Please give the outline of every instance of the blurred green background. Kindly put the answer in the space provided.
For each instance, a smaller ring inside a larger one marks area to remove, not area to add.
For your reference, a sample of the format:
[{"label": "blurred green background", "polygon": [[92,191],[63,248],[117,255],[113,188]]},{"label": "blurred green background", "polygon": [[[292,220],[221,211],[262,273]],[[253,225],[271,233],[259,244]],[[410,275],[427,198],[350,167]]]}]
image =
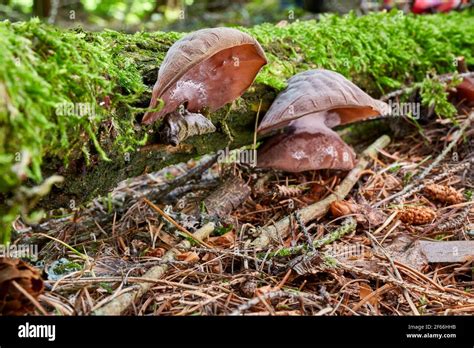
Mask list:
[{"label": "blurred green background", "polygon": [[350,0],[339,1],[301,0],[144,0],[138,1],[134,0],[0,0],[0,20],[23,21],[36,16],[47,22],[62,27],[75,27],[79,25],[88,30],[97,31],[106,28],[127,32],[164,30],[181,31],[189,31],[211,26],[250,26],[266,22],[277,23],[281,21],[288,21],[309,19],[317,17],[321,12],[332,12],[345,13],[351,10],[361,13],[381,9],[383,1],[372,1]]}]

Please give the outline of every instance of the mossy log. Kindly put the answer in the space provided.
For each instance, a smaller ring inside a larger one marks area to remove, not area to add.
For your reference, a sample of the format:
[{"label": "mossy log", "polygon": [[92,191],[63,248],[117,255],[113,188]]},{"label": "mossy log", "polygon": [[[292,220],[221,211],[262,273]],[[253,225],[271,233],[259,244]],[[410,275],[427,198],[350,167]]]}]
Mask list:
[{"label": "mossy log", "polygon": [[[46,25],[36,20],[24,23],[0,22],[0,148],[0,213],[0,225],[8,224],[21,209],[13,207],[19,187],[31,186],[54,174],[64,175],[65,181],[54,188],[41,204],[48,208],[76,206],[106,192],[120,181],[207,153],[228,147],[235,148],[253,143],[257,111],[261,105],[260,118],[291,75],[307,69],[322,68],[336,70],[349,78],[373,96],[377,97],[408,84],[425,81],[427,74],[453,73],[457,68],[452,64],[457,56],[464,56],[468,66],[474,66],[474,14],[469,12],[424,16],[403,15],[395,11],[390,13],[376,13],[361,17],[353,15],[324,17],[319,21],[303,21],[278,25],[266,24],[243,30],[254,36],[263,46],[270,63],[259,73],[253,86],[234,103],[208,115],[217,128],[217,132],[190,138],[176,148],[157,144],[156,132],[159,123],[143,128],[139,122],[148,104],[159,66],[170,46],[184,33],[139,33],[130,35],[109,31],[89,33],[80,29],[63,31]],[[431,83],[422,96],[424,103],[447,104],[443,88],[436,90]],[[92,105],[93,113],[83,115],[77,107],[82,104]],[[63,105],[73,105],[69,113],[58,113]]]}]

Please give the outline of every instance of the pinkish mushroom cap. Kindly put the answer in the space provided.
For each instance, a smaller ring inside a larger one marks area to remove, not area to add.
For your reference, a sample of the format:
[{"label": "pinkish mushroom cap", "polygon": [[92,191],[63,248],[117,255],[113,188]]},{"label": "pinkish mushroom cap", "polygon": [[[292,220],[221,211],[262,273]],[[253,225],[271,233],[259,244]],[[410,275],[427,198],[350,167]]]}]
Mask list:
[{"label": "pinkish mushroom cap", "polygon": [[258,151],[257,162],[258,166],[293,172],[322,169],[330,169],[351,170],[355,165],[355,153],[330,127],[346,124],[385,114],[388,110],[388,105],[372,98],[351,82],[338,73],[326,70],[311,70],[296,75],[288,80],[288,87],[280,93],[264,117],[257,131],[262,134],[288,126],[284,133],[273,137]]},{"label": "pinkish mushroom cap", "polygon": [[330,169],[349,170],[353,168],[355,164],[355,155],[352,149],[341,139],[337,133],[326,126],[325,120],[328,116],[326,111],[321,113],[309,114],[294,121],[292,121],[284,133],[274,136],[259,149],[257,156],[257,166],[292,172],[297,172],[327,168]]},{"label": "pinkish mushroom cap", "polygon": [[350,81],[340,74],[333,71],[319,69],[317,70],[310,70],[297,74],[288,80],[288,87],[279,94],[265,115],[258,128],[259,134],[264,134],[270,131],[282,128],[294,120],[306,115],[327,111],[333,111],[330,127],[347,124],[385,114],[388,109],[388,105],[371,97]]},{"label": "pinkish mushroom cap", "polygon": [[182,104],[187,103],[186,107],[189,112],[198,112],[205,107],[213,111],[238,98],[248,89],[261,67],[267,63],[266,57],[259,43],[251,36],[236,29],[228,28],[214,28],[198,30],[184,37],[171,46],[160,67],[157,80],[153,90],[150,108],[156,108],[159,98],[165,102],[163,109],[157,112],[146,112],[141,122],[148,124],[162,118],[167,114],[174,111]]}]

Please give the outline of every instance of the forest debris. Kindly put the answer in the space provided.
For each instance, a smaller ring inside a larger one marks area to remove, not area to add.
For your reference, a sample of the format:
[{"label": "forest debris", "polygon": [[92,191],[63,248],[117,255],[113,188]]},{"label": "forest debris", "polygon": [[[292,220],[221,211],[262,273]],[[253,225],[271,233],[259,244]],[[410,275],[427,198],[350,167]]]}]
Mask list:
[{"label": "forest debris", "polygon": [[392,256],[393,260],[410,266],[415,269],[419,271],[425,266],[427,265],[427,261],[426,257],[421,250],[419,240],[414,241],[413,237],[407,234],[402,234],[397,237],[386,247],[386,251]]},{"label": "forest debris", "polygon": [[294,298],[300,300],[306,299],[312,301],[313,305],[317,305],[320,309],[321,304],[324,300],[322,296],[317,295],[308,293],[277,290],[278,291],[273,291],[267,292],[257,297],[253,298],[247,302],[241,305],[235,310],[228,315],[232,316],[243,315],[243,312],[251,308],[256,305],[260,302],[267,300],[271,300],[281,298]]},{"label": "forest debris", "polygon": [[242,293],[245,297],[250,298],[254,296],[256,292],[257,288],[257,284],[256,282],[252,280],[248,280],[241,285],[240,289]]},{"label": "forest debris", "polygon": [[[137,288],[132,288],[131,291],[126,292],[122,292],[110,301],[92,311],[94,315],[119,315],[129,307],[133,302],[141,297],[150,289],[153,284],[149,283],[140,283]],[[176,255],[180,254],[179,249],[188,250],[191,246],[191,242],[188,240],[184,240],[177,245],[176,249],[172,249],[166,252],[162,260],[163,262],[175,260]],[[168,263],[150,268],[143,276],[143,278],[159,279],[165,274],[168,269]],[[205,225],[193,234],[194,239],[202,240],[208,237],[213,232],[215,227],[214,223],[210,222]]]},{"label": "forest debris", "polygon": [[[19,259],[1,257],[0,260],[0,313],[3,315],[21,315],[30,312],[34,309],[36,298],[43,292],[44,288],[43,282],[39,271],[27,263]],[[34,299],[33,303],[31,299]]]},{"label": "forest debris", "polygon": [[438,242],[424,241],[420,241],[420,247],[422,251],[426,256],[429,263],[444,263],[465,262],[471,259],[474,259],[474,241],[446,241]]},{"label": "forest debris", "polygon": [[234,231],[231,231],[219,236],[209,238],[209,243],[214,246],[217,246],[227,248],[233,246],[236,240],[236,235]]},{"label": "forest debris", "polygon": [[165,253],[166,252],[164,248],[153,248],[155,249],[151,249],[146,252],[145,256],[151,257],[162,258]]},{"label": "forest debris", "polygon": [[275,186],[275,192],[277,197],[280,198],[288,198],[295,197],[301,195],[304,191],[304,189],[296,186],[278,185],[277,183]]},{"label": "forest debris", "polygon": [[182,163],[167,167],[159,171],[142,175],[137,177],[121,181],[113,191],[106,197],[100,196],[96,198],[81,211],[76,211],[68,216],[55,219],[50,219],[40,224],[32,225],[28,227],[17,231],[20,235],[27,236],[27,232],[47,232],[52,235],[55,231],[61,231],[72,225],[77,230],[89,230],[97,228],[97,223],[104,224],[111,221],[114,215],[110,211],[116,212],[118,216],[130,209],[137,201],[144,197],[151,201],[159,201],[176,188],[186,184],[190,181],[200,177],[202,173],[211,167],[217,159],[217,156],[212,156],[206,155],[193,167],[189,170],[190,162]]},{"label": "forest debris", "polygon": [[470,159],[458,164],[452,166],[448,169],[433,177],[424,181],[418,185],[412,184],[407,185],[403,190],[374,204],[373,207],[378,207],[385,203],[394,199],[401,202],[402,198],[408,197],[423,190],[426,185],[434,183],[444,179],[456,173],[460,172],[464,170],[469,170],[474,164],[474,158]]},{"label": "forest debris", "polygon": [[212,248],[208,244],[199,239],[195,240],[193,234],[192,234],[183,227],[180,225],[173,219],[161,209],[150,201],[148,199],[144,198],[143,200],[154,210],[158,212],[160,214],[168,221],[174,225],[177,229],[188,237],[200,244],[205,246],[209,248]]},{"label": "forest debris", "polygon": [[359,296],[360,300],[364,303],[369,302],[372,306],[376,306],[378,302],[378,298],[377,294],[373,294],[374,290],[367,284],[361,282],[359,285]]},{"label": "forest debris", "polygon": [[424,193],[433,199],[445,203],[451,204],[451,205],[460,203],[465,201],[463,194],[459,192],[451,186],[434,184],[431,184],[424,187]]},{"label": "forest debris", "polygon": [[331,214],[335,217],[339,217],[349,215],[355,215],[357,222],[362,224],[365,226],[377,227],[386,221],[386,215],[381,211],[368,205],[362,205],[347,201],[339,200],[331,203],[330,208]]},{"label": "forest debris", "polygon": [[[351,217],[347,217],[342,223],[341,226],[334,231],[320,239],[314,240],[312,243],[312,251],[288,261],[288,267],[294,269],[300,276],[308,273],[314,273],[314,266],[321,264],[322,260],[320,253],[316,250],[337,240],[342,238],[345,235],[355,230],[357,226],[355,219]],[[283,250],[283,254],[294,254],[304,250],[304,246],[300,245],[289,249]],[[281,251],[276,253],[278,254],[282,252]]]},{"label": "forest debris", "polygon": [[358,212],[358,208],[356,204],[346,201],[342,200],[339,200],[332,202],[330,206],[330,209],[332,216],[337,217],[345,216],[350,214],[354,214]]},{"label": "forest debris", "polygon": [[[342,200],[347,195],[358,180],[361,172],[366,168],[369,163],[369,157],[376,156],[378,148],[383,148],[390,143],[390,138],[384,134],[383,136],[379,138],[362,153],[358,163],[348,174],[341,184],[336,188],[335,192],[330,195],[325,199],[308,206],[300,210],[302,220],[306,223],[319,217],[324,215],[329,209],[329,205],[336,200]],[[263,248],[269,245],[271,241],[286,237],[289,232],[290,225],[290,221],[289,217],[285,217],[273,225],[262,229],[259,237],[252,242],[253,247],[258,248]]]},{"label": "forest debris", "polygon": [[[424,169],[423,172],[416,176],[414,181],[403,188],[403,190],[376,203],[375,206],[376,208],[382,204],[395,199],[395,202],[400,203],[404,198],[408,197],[414,193],[418,192],[423,189],[426,185],[435,182],[435,179],[429,180],[417,186],[417,183],[419,183],[442,161],[458,142],[462,137],[467,129],[470,129],[471,122],[474,122],[474,111],[472,111],[462,125],[459,130],[453,137],[451,141],[429,166]],[[469,166],[472,164],[472,160],[464,165]],[[441,174],[450,175],[446,172]],[[461,164],[458,166],[454,166],[457,168],[461,166]],[[450,173],[451,171],[455,168],[451,168]],[[442,176],[439,174],[438,178]]]},{"label": "forest debris", "polygon": [[242,204],[250,195],[251,191],[249,186],[244,182],[242,178],[236,176],[228,179],[221,185],[214,190],[204,201],[204,205],[209,215],[214,216],[224,217],[229,214]]},{"label": "forest debris", "polygon": [[423,206],[415,206],[413,207],[404,207],[398,214],[399,219],[403,222],[408,224],[415,225],[421,225],[429,223],[436,217],[436,214],[431,208]]},{"label": "forest debris", "polygon": [[347,263],[342,262],[339,260],[334,260],[337,262],[337,266],[347,271],[366,276],[370,278],[379,280],[383,282],[391,283],[401,287],[403,289],[410,290],[421,294],[422,295],[431,297],[437,299],[443,299],[448,301],[457,303],[457,302],[474,304],[474,298],[458,296],[456,295],[444,292],[428,289],[425,287],[409,283],[405,281],[394,278],[391,276],[384,275],[365,269],[358,267],[353,266]]},{"label": "forest debris", "polygon": [[320,253],[316,251],[317,252],[311,252],[307,254],[299,256],[288,263],[288,266],[295,271],[298,275],[313,274],[317,273],[317,267],[321,265],[324,261]]},{"label": "forest debris", "polygon": [[176,255],[176,260],[181,261],[182,261],[189,263],[195,263],[199,261],[200,260],[199,255],[195,252],[191,251],[187,251],[180,254]]}]

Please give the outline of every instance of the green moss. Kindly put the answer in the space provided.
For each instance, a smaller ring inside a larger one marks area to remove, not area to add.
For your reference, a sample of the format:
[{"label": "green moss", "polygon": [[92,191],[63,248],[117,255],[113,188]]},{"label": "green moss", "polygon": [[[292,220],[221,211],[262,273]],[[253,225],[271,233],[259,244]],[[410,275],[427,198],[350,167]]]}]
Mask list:
[{"label": "green moss", "polygon": [[358,17],[353,14],[341,17],[334,15],[326,15],[318,22],[313,21],[297,22],[277,28],[270,24],[265,24],[249,29],[240,28],[255,36],[266,49],[270,64],[266,66],[257,78],[257,82],[268,84],[278,89],[284,88],[286,79],[295,73],[314,68],[322,68],[335,70],[357,82],[373,95],[377,96],[415,81],[422,81],[429,70],[435,68],[438,74],[456,71],[452,61],[458,56],[465,56],[467,63],[473,65],[474,26],[472,12],[455,13],[426,16],[405,15],[394,11],[389,13],[373,13],[367,16]]}]

